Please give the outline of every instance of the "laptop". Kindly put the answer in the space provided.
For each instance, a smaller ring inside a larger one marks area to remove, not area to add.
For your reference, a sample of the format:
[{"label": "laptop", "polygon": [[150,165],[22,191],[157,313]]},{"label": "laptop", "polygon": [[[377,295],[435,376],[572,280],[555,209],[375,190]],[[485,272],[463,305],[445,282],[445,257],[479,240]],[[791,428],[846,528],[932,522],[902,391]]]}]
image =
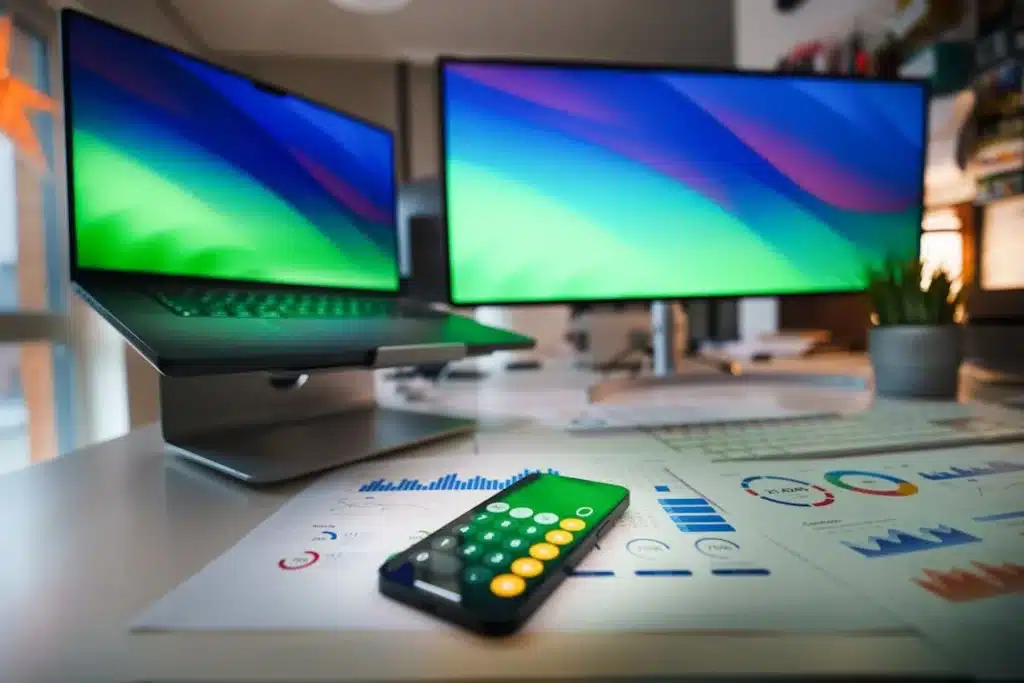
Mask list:
[{"label": "laptop", "polygon": [[334,368],[406,365],[534,346],[531,339],[400,297],[394,137],[388,130],[200,60],[72,10],[61,11],[71,278],[74,289],[160,371],[171,377],[264,371],[297,372]]}]

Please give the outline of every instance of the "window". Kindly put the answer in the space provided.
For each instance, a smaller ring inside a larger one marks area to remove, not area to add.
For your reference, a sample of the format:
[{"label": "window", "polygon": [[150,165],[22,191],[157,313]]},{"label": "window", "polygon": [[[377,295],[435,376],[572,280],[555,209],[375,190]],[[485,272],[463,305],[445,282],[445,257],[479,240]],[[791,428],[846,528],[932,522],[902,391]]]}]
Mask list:
[{"label": "window", "polygon": [[1020,290],[1024,289],[1024,205],[1024,196],[998,200],[986,206],[983,228],[980,283],[983,290]]},{"label": "window", "polygon": [[923,263],[923,284],[930,282],[934,273],[941,268],[958,284],[963,274],[964,248],[962,230],[962,221],[955,206],[931,210],[925,214],[922,225],[923,231],[921,241],[921,259]]},{"label": "window", "polygon": [[[64,241],[59,219],[56,121],[52,113],[30,112],[29,119],[46,163],[35,163],[0,130],[0,474],[57,455],[74,447],[74,421],[71,408],[72,361],[67,342],[68,285]],[[8,55],[0,54],[12,77],[52,97],[54,76],[51,47],[55,44],[56,16],[30,16],[27,3],[0,0],[0,17],[13,21]],[[41,3],[34,11],[41,14]]]}]

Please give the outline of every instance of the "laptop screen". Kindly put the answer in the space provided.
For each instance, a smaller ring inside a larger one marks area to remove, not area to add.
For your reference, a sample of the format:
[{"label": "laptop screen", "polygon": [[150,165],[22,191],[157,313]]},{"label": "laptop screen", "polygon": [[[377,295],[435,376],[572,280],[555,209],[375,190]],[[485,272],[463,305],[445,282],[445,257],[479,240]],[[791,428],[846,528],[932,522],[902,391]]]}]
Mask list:
[{"label": "laptop screen", "polygon": [[65,87],[74,268],[392,292],[399,288],[393,141],[391,132],[298,98],[262,88],[241,77],[74,12],[63,13]]}]

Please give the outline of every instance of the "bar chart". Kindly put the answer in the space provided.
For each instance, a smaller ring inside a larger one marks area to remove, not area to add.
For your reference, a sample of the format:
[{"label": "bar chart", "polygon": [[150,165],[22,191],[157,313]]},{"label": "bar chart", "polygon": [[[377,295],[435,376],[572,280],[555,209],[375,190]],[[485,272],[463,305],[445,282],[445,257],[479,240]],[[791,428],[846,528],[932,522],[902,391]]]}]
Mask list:
[{"label": "bar chart", "polygon": [[[735,528],[717,511],[707,499],[692,496],[686,497],[665,497],[657,499],[659,504],[679,530],[685,533],[727,532],[734,532]],[[667,493],[668,486],[660,485],[655,487],[655,491],[661,494]]]},{"label": "bar chart", "polygon": [[462,476],[454,472],[445,474],[435,479],[424,482],[419,479],[403,478],[399,480],[391,480],[380,478],[361,485],[358,490],[361,493],[401,492],[416,491],[495,491],[501,490],[532,474],[543,473],[558,475],[558,470],[550,468],[545,470],[535,469],[526,469],[505,479],[490,478],[483,475],[472,475]]}]

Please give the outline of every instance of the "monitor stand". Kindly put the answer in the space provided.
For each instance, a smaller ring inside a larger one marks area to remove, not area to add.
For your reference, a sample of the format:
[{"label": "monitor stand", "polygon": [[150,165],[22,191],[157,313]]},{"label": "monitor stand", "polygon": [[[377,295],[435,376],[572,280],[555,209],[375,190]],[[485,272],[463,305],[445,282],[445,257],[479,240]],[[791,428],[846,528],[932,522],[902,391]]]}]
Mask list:
[{"label": "monitor stand", "polygon": [[588,389],[588,400],[592,403],[602,402],[615,393],[650,388],[730,383],[740,380],[746,382],[800,384],[810,386],[852,389],[866,389],[870,385],[864,378],[856,376],[762,371],[747,373],[739,361],[718,361],[685,356],[687,328],[685,312],[679,304],[671,301],[653,301],[651,305],[653,372],[649,375],[630,376],[601,381]]},{"label": "monitor stand", "polygon": [[[295,373],[259,373],[189,378],[160,377],[162,435],[168,448],[177,455],[252,485],[279,483],[354,462],[454,436],[471,433],[477,425],[471,420],[384,408],[377,405],[374,372],[366,368],[325,372]],[[441,349],[434,361],[463,357],[466,349],[457,352]]]}]

